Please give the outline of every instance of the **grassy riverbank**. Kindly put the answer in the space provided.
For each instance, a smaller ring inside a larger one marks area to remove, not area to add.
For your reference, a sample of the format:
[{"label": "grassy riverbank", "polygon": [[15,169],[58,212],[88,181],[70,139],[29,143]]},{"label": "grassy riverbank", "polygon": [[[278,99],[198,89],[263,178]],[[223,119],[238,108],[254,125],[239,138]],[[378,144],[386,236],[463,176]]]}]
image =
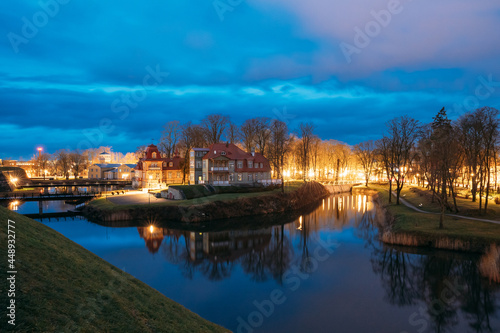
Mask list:
[{"label": "grassy riverbank", "polygon": [[4,313],[9,301],[6,290],[7,252],[7,219],[15,220],[15,228],[16,248],[15,266],[16,272],[16,327],[7,324],[8,318],[4,315],[0,323],[0,331],[33,332],[75,331],[82,332],[224,332],[228,330],[207,321],[164,296],[157,291],[108,263],[45,225],[0,207],[0,237],[4,253],[1,257],[0,266],[2,284],[0,302]]},{"label": "grassy riverbank", "polygon": [[[243,193],[224,193],[191,199],[183,200],[170,200],[162,199],[158,202],[147,203],[151,207],[174,206],[187,207],[213,203],[219,201],[224,202],[236,200],[240,199],[255,198],[277,195],[281,194],[281,189],[275,189],[270,191],[266,191]],[[118,197],[116,199],[112,198],[99,198],[89,203],[89,206],[100,209],[107,210],[115,210],[132,209],[144,207],[146,203],[122,204],[112,202],[117,201]],[[291,182],[285,184],[285,193],[290,193],[295,191],[301,187],[304,183],[302,182]]]},{"label": "grassy riverbank", "polygon": [[[444,229],[439,229],[439,215],[435,214],[428,214],[417,212],[401,204],[396,206],[394,196],[393,202],[389,205],[389,197],[388,186],[378,185],[370,185],[369,188],[378,191],[380,202],[385,207],[393,220],[389,231],[394,235],[416,236],[421,244],[436,244],[437,239],[442,240],[446,239],[461,242],[474,249],[480,249],[491,243],[495,243],[500,244],[500,225],[491,223],[471,220],[455,217],[446,216],[444,222]],[[482,216],[476,216],[479,218],[489,218]],[[402,245],[414,245],[412,244],[399,244]],[[409,199],[407,194],[404,198]],[[425,205],[421,208],[425,210]]]},{"label": "grassy riverbank", "polygon": [[[106,200],[95,200],[85,207],[84,214],[89,220],[99,222],[128,221],[142,221],[149,223],[167,221],[173,222],[196,223],[248,216],[255,216],[287,212],[305,208],[316,203],[322,198],[329,194],[328,190],[322,185],[316,182],[308,182],[287,186],[289,190],[283,194],[279,188],[272,191],[245,193],[228,193],[187,200],[176,200],[156,199],[150,203],[146,194],[117,198],[113,198]],[[109,200],[115,200],[114,204]]]}]

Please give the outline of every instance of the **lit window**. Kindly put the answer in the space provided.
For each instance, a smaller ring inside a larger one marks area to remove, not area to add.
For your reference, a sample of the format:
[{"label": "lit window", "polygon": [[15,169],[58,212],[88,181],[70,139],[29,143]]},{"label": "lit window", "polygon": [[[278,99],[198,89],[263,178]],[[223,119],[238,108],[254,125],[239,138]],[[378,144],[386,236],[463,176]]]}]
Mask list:
[{"label": "lit window", "polygon": [[240,172],[238,175],[238,181],[242,181],[242,175]]},{"label": "lit window", "polygon": [[169,167],[173,167],[173,162],[169,162]]}]

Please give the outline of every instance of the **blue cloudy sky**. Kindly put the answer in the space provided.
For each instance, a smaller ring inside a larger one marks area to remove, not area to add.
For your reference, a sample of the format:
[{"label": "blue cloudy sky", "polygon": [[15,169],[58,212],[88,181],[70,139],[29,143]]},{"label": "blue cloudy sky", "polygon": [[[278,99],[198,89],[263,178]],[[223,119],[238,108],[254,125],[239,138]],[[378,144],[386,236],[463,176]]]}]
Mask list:
[{"label": "blue cloudy sky", "polygon": [[398,115],[407,114],[428,123],[441,107],[446,107],[452,119],[469,109],[485,105],[500,108],[500,1],[433,0],[338,0],[164,0],[136,1],[52,0],[32,1],[5,0],[0,5],[0,20],[3,32],[0,47],[0,158],[29,158],[41,144],[49,153],[61,148],[73,149],[104,145],[113,146],[115,151],[127,152],[160,137],[163,124],[171,120],[198,121],[211,112],[229,115],[237,124],[250,117],[267,116],[287,121],[292,130],[302,121],[314,121],[317,134],[326,139],[337,139],[351,144],[380,137],[386,121]]}]

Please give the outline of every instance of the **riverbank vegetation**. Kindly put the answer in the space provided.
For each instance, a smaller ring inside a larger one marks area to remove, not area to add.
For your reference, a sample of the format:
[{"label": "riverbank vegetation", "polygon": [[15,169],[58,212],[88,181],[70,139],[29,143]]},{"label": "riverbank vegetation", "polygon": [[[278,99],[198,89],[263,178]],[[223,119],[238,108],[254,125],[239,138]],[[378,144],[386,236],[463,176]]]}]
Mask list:
[{"label": "riverbank vegetation", "polygon": [[[227,330],[207,321],[164,296],[157,291],[115,267],[41,223],[0,207],[0,237],[2,244],[7,244],[7,219],[15,221],[16,248],[15,267],[17,271],[15,300],[16,308],[16,327],[7,324],[7,317],[3,318],[0,325],[0,331],[33,332],[76,331],[83,332],[226,332]],[[0,261],[1,278],[5,282],[7,269],[7,259]],[[0,296],[0,303],[5,305],[10,302],[5,289]]]},{"label": "riverbank vegetation", "polygon": [[[412,246],[427,246],[458,250],[464,250],[478,252],[484,252],[487,247],[491,244],[500,244],[500,224],[496,224],[472,220],[449,216],[444,216],[444,228],[439,228],[440,218],[440,214],[430,214],[417,212],[402,204],[398,205],[393,202],[389,202],[389,189],[388,185],[377,185],[373,184],[367,188],[377,191],[379,203],[387,210],[387,225],[382,235],[382,240],[388,243]],[[405,192],[401,198],[405,199]],[[420,208],[425,210],[425,206]]]}]

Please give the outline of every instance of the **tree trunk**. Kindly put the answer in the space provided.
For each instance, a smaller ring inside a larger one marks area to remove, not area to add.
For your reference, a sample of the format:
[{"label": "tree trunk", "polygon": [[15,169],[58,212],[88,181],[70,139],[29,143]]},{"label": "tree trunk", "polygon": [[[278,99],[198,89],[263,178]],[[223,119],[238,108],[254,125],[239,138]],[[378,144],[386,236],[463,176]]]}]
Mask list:
[{"label": "tree trunk", "polygon": [[400,188],[400,182],[402,181],[398,180],[396,182],[397,187],[396,192],[396,205],[399,205],[400,203],[400,194],[402,187],[402,183]]},{"label": "tree trunk", "polygon": [[455,211],[455,213],[458,213],[459,212],[456,200],[456,195],[455,197],[454,189],[452,185],[450,185],[450,191],[453,199]]},{"label": "tree trunk", "polygon": [[445,209],[444,202],[441,202],[441,212],[440,216],[439,229],[444,229],[444,213]]},{"label": "tree trunk", "polygon": [[389,203],[393,202],[392,201],[392,179],[389,179]]},{"label": "tree trunk", "polygon": [[487,213],[488,201],[489,194],[490,180],[490,172],[489,163],[487,163],[487,174],[486,191],[486,195],[484,207],[484,211],[485,215]]}]

